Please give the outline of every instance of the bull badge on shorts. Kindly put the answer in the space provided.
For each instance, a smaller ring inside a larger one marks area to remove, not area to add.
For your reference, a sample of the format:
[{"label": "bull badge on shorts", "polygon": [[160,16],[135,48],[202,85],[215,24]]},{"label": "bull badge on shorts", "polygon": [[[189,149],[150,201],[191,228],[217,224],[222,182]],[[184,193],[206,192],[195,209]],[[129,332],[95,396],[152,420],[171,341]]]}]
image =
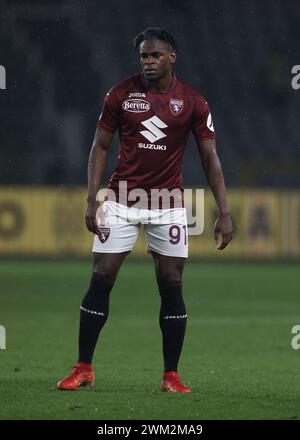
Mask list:
[{"label": "bull badge on shorts", "polygon": [[184,102],[183,100],[170,98],[169,102],[169,106],[171,113],[175,116],[179,115],[182,111],[184,106]]},{"label": "bull badge on shorts", "polygon": [[110,228],[99,227],[101,228],[98,229],[100,229],[99,240],[102,242],[100,243],[105,243],[107,240],[110,234]]}]

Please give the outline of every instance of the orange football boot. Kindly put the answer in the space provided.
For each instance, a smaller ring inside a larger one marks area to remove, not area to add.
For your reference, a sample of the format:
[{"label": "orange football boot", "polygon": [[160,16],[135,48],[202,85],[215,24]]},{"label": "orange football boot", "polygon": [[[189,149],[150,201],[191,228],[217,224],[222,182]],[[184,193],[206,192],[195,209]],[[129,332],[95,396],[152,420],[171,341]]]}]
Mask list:
[{"label": "orange football boot", "polygon": [[63,390],[69,390],[71,391],[78,390],[79,387],[90,387],[94,385],[94,380],[95,378],[93,368],[91,364],[88,364],[79,362],[73,367],[71,367],[73,370],[71,374],[62,380],[57,383],[58,389]]},{"label": "orange football boot", "polygon": [[163,374],[163,378],[161,387],[161,391],[168,392],[191,393],[191,389],[187,387],[183,384],[182,383],[177,372],[175,371],[168,371]]}]

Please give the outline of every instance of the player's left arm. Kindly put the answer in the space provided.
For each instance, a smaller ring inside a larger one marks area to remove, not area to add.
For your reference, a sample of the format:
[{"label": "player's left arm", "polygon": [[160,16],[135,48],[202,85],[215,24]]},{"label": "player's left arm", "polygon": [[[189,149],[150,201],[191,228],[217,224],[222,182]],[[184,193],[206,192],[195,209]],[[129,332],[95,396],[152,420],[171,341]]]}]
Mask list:
[{"label": "player's left arm", "polygon": [[218,249],[223,250],[233,238],[233,227],[227,200],[225,185],[221,164],[216,149],[216,144],[215,139],[197,139],[198,149],[201,159],[204,171],[206,175],[208,183],[211,189],[218,207],[218,216],[214,226],[214,231],[215,239],[218,244]]}]

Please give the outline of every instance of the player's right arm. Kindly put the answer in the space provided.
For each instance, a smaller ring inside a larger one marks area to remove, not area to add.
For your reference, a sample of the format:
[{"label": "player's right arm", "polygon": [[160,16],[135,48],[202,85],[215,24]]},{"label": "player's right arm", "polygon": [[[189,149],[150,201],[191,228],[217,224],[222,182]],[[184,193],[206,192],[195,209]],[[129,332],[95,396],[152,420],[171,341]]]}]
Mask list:
[{"label": "player's right arm", "polygon": [[85,218],[87,229],[91,232],[98,235],[100,232],[96,216],[100,204],[96,199],[96,195],[100,188],[100,184],[107,158],[108,150],[112,142],[113,137],[113,133],[104,130],[100,128],[97,128],[89,157],[88,166],[88,189],[87,206]]}]

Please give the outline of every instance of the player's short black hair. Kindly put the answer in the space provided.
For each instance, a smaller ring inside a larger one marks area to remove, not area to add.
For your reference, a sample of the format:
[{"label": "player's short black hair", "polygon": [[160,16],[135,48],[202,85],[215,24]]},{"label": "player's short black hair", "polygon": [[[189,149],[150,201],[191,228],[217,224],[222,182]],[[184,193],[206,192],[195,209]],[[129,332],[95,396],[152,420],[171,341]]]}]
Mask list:
[{"label": "player's short black hair", "polygon": [[173,35],[164,28],[149,27],[139,34],[134,38],[134,46],[135,50],[137,50],[142,42],[146,40],[157,39],[162,41],[169,45],[173,50],[177,51],[177,44]]}]

